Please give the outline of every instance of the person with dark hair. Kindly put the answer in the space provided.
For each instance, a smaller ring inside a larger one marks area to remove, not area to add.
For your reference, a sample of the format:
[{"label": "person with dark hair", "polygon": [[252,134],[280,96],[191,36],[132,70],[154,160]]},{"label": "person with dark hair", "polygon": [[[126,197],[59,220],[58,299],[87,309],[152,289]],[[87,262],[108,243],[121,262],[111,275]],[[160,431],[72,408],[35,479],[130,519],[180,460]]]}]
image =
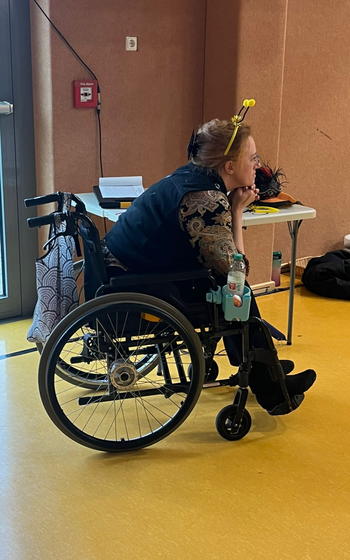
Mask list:
[{"label": "person with dark hair", "polygon": [[[188,149],[189,162],[147,189],[118,220],[102,241],[102,246],[105,257],[109,262],[131,272],[164,272],[190,270],[199,267],[205,267],[212,270],[220,286],[225,284],[229,267],[234,254],[238,252],[242,254],[249,273],[249,261],[245,255],[242,228],[242,214],[245,207],[259,198],[259,192],[255,185],[256,170],[260,168],[260,161],[250,127],[242,122],[249,106],[253,106],[253,100],[245,100],[246,111],[242,117],[238,114],[229,121],[215,119],[202,125],[192,137]],[[290,412],[285,402],[279,383],[272,381],[268,365],[255,361],[250,373],[249,384],[259,404],[272,415],[283,414]],[[298,374],[286,377],[285,382],[290,397],[294,398],[295,408],[302,402],[304,394],[316,380],[316,373],[310,369]],[[241,340],[236,336],[224,337],[225,346],[231,365],[241,364]],[[266,343],[255,325],[251,325],[251,338],[255,347],[266,347]],[[294,366],[293,361],[280,361],[285,374],[290,373]],[[250,315],[260,317],[256,301],[252,295]]]}]

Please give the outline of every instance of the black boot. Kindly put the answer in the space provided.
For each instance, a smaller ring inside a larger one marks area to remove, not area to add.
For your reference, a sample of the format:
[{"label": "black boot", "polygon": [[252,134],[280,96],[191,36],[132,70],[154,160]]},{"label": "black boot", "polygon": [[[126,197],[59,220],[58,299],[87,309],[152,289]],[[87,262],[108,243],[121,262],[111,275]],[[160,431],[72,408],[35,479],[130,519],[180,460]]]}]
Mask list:
[{"label": "black boot", "polygon": [[284,372],[285,376],[286,375],[293,371],[295,366],[294,367],[294,362],[291,360],[280,360],[280,363]]},{"label": "black boot", "polygon": [[[275,382],[271,380],[268,365],[255,362],[250,374],[250,387],[261,407],[267,410],[270,415],[282,415],[291,412],[285,401],[281,388],[278,381]],[[285,379],[286,388],[291,399],[293,411],[300,405],[304,398],[304,394],[313,384],[316,379],[316,373],[312,370],[307,370],[298,374],[290,376]]]}]

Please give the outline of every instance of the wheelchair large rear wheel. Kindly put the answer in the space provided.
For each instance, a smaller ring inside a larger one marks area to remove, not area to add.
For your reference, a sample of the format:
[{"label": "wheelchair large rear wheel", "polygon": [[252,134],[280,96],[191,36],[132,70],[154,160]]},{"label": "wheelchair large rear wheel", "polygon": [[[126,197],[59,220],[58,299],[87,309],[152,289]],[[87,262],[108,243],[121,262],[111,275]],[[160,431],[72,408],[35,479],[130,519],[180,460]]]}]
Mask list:
[{"label": "wheelchair large rear wheel", "polygon": [[[85,303],[73,311],[59,323],[44,346],[39,365],[39,388],[42,401],[49,416],[62,432],[78,443],[97,450],[113,452],[132,451],[155,443],[168,436],[187,418],[199,397],[204,379],[205,364],[200,339],[190,323],[176,308],[157,298],[143,294],[131,293],[120,293],[106,295]],[[58,365],[64,361],[69,374],[69,367],[84,369],[85,375],[81,385],[62,378],[58,371]],[[141,374],[137,365],[144,357],[157,355],[159,366]],[[99,377],[102,382],[91,390],[85,388],[84,383],[89,380],[89,372],[95,381]],[[190,380],[186,374],[188,365],[192,364],[193,375]]]},{"label": "wheelchair large rear wheel", "polygon": [[[57,374],[63,379],[71,383],[87,389],[95,389],[102,386],[107,386],[109,380],[100,375],[93,375],[90,370],[83,367],[73,367],[72,364],[68,364],[61,358],[57,363]],[[158,355],[143,356],[136,366],[140,375],[146,375],[156,367],[159,365]],[[84,270],[84,260],[82,259],[73,263],[75,277],[77,280]],[[44,344],[38,342],[36,345],[40,354],[42,354]],[[83,340],[81,340],[81,344],[83,344]]]}]

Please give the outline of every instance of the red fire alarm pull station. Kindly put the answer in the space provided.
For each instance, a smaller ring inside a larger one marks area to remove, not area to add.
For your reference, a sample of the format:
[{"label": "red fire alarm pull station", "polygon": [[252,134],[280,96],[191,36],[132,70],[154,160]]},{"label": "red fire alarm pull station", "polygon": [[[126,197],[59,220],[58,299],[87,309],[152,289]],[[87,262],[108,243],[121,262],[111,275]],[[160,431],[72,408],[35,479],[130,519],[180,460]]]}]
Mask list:
[{"label": "red fire alarm pull station", "polygon": [[97,81],[95,80],[88,81],[74,80],[73,83],[73,103],[75,108],[96,108],[98,104]]}]

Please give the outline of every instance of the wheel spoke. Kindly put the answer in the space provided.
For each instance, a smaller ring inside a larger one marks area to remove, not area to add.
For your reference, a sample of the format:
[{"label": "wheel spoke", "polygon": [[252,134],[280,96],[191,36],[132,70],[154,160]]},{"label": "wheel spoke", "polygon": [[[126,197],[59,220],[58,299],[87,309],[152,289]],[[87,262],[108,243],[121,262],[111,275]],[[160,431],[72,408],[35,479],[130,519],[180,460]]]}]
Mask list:
[{"label": "wheel spoke", "polygon": [[[41,366],[39,380],[44,404],[58,427],[78,442],[96,449],[119,451],[139,448],[159,440],[175,429],[188,415],[198,398],[203,380],[204,366],[201,344],[197,334],[183,316],[171,306],[154,298],[140,294],[114,294],[110,296],[102,296],[95,301],[84,304],[72,313],[76,320],[70,324],[67,317],[63,322],[62,332],[56,333],[56,340],[48,339],[52,348],[44,349],[43,358],[48,354],[49,362]],[[184,378],[184,370],[190,363],[195,372],[191,379]],[[145,318],[151,315],[158,317],[158,321],[150,321]]]}]

